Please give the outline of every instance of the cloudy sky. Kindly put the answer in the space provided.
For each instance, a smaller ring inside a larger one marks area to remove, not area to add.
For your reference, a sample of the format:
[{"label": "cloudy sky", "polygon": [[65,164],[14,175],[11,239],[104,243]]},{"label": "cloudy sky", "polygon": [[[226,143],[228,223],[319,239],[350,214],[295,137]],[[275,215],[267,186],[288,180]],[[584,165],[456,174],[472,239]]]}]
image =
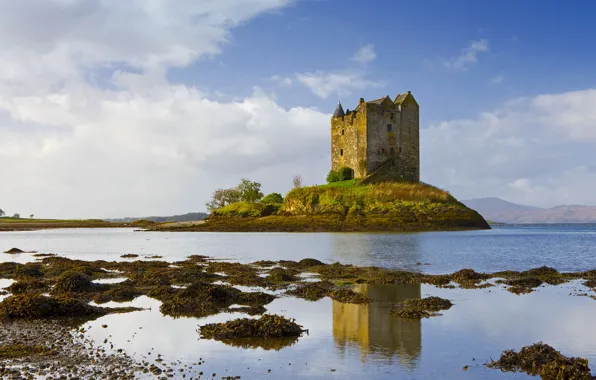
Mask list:
[{"label": "cloudy sky", "polygon": [[0,5],[0,208],[7,212],[42,217],[104,217],[166,215],[202,210],[213,189],[235,185],[242,176],[262,183],[264,192],[288,192],[294,174],[301,174],[306,185],[322,183],[330,167],[330,116],[339,98],[347,109],[355,106],[359,97],[370,99],[411,90],[421,105],[422,180],[448,190],[460,199],[493,196],[531,205],[596,204],[596,52],[595,3],[586,1],[567,6],[556,1],[371,1],[362,7],[339,0],[1,0]]}]

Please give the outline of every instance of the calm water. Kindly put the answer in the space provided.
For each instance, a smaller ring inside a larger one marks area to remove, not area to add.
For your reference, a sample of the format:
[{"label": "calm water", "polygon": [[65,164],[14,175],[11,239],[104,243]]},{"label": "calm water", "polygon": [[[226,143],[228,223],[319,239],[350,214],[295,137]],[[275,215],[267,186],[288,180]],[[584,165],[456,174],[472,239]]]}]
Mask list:
[{"label": "calm water", "polygon": [[[525,226],[499,227],[483,231],[373,234],[367,233],[235,233],[135,232],[130,229],[69,229],[26,232],[0,232],[0,252],[15,247],[28,251],[48,253],[58,253],[62,256],[90,260],[121,260],[120,255],[129,253],[143,255],[161,255],[165,261],[184,260],[188,255],[199,254],[246,263],[264,259],[277,260],[299,260],[306,257],[312,257],[323,261],[419,270],[431,273],[448,273],[464,268],[472,268],[478,271],[523,270],[544,265],[550,266],[562,271],[574,271],[596,268],[596,225],[556,225],[552,226]],[[31,255],[3,256],[1,260],[25,261],[31,259]],[[416,266],[418,262],[431,265]]]},{"label": "calm water", "polygon": [[[204,372],[208,378],[240,375],[244,379],[278,379],[342,378],[367,379],[521,379],[529,376],[486,369],[481,364],[497,358],[504,349],[517,349],[541,340],[567,355],[589,358],[591,368],[596,369],[596,332],[593,328],[596,300],[574,295],[580,292],[594,293],[577,282],[562,286],[542,286],[532,294],[517,296],[498,287],[476,290],[440,289],[425,285],[360,285],[355,289],[377,300],[369,305],[347,305],[328,299],[312,302],[290,298],[279,298],[267,306],[268,312],[292,317],[310,332],[294,344],[281,350],[244,349],[209,340],[201,340],[196,330],[200,324],[246,317],[241,314],[226,314],[205,318],[173,318],[161,315],[158,301],[141,296],[130,304],[151,309],[122,315],[110,315],[87,323],[88,334],[99,346],[107,339],[106,350],[122,348],[138,359],[155,358],[159,352],[167,362],[176,362],[176,377],[196,375],[188,367]],[[325,261],[421,270],[432,273],[447,273],[466,267],[482,271],[529,268],[546,265],[565,271],[596,269],[596,225],[570,226],[551,226],[499,227],[489,231],[400,234],[286,234],[152,233],[127,230],[58,230],[0,233],[0,251],[15,247],[23,249],[88,260],[120,260],[121,254],[160,255],[166,260],[180,260],[191,254],[201,254],[223,259],[245,262],[313,257]],[[406,321],[388,314],[391,304],[404,299],[425,297],[434,294],[451,300],[455,305],[440,316],[416,322]],[[0,256],[2,260],[27,261],[32,259],[30,254]],[[200,357],[206,361],[201,367],[194,365]],[[417,262],[431,264],[419,266]]]}]

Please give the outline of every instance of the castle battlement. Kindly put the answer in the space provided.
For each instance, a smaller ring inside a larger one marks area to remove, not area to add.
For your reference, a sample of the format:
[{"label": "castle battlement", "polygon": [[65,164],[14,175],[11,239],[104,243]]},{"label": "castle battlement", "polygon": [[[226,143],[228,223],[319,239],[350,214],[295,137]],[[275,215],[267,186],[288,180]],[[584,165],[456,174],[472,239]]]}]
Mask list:
[{"label": "castle battlement", "polygon": [[419,105],[410,91],[398,95],[393,100],[388,96],[370,101],[360,98],[357,106],[352,110],[344,110],[340,102],[331,119],[331,142],[332,169],[337,170],[342,167],[348,167],[354,170],[355,177],[364,179],[371,182],[376,181],[394,180],[419,182],[420,178],[419,149]]}]

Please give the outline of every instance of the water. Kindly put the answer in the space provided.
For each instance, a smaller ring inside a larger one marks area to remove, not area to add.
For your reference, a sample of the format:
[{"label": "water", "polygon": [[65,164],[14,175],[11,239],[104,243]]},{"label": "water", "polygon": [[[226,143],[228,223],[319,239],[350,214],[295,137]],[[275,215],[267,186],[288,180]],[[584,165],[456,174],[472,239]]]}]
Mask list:
[{"label": "water", "polygon": [[[396,269],[418,270],[433,274],[452,272],[464,268],[472,268],[478,271],[491,272],[502,270],[524,270],[545,265],[553,267],[561,271],[576,271],[596,268],[596,225],[545,225],[539,226],[509,226],[480,231],[409,233],[246,233],[135,232],[131,229],[68,229],[25,232],[0,232],[0,252],[15,247],[28,251],[37,251],[41,253],[58,253],[62,256],[87,260],[125,260],[119,257],[124,254],[138,254],[140,259],[152,255],[158,255],[169,261],[183,260],[189,255],[198,254],[245,263],[261,260],[299,260],[306,257],[313,257],[325,262],[335,262],[386,267]],[[0,256],[3,261],[28,261],[33,259],[31,254]],[[416,263],[429,263],[421,266]]]},{"label": "water", "polygon": [[[269,312],[294,318],[310,332],[293,344],[280,350],[246,349],[226,345],[216,341],[199,339],[198,325],[246,317],[242,314],[225,314],[204,318],[172,318],[159,313],[159,301],[142,296],[129,303],[110,303],[102,306],[140,306],[148,309],[132,313],[109,315],[87,323],[87,335],[108,350],[122,348],[139,360],[155,358],[159,352],[167,362],[176,362],[176,377],[196,375],[187,368],[206,373],[207,378],[238,375],[245,379],[281,378],[296,379],[326,378],[387,379],[519,379],[530,377],[519,373],[505,373],[485,368],[482,364],[499,357],[502,350],[515,349],[541,341],[554,347],[565,355],[588,358],[590,366],[596,370],[596,333],[593,327],[593,317],[596,313],[596,300],[576,294],[593,292],[577,281],[561,286],[542,286],[530,294],[518,296],[497,287],[475,290],[439,289],[429,285],[359,285],[354,289],[378,300],[367,305],[347,305],[328,299],[312,302],[286,297],[279,298],[266,306]],[[399,268],[435,273],[447,273],[466,267],[480,271],[521,270],[546,265],[565,271],[578,271],[596,268],[596,225],[554,225],[550,226],[508,226],[486,231],[417,233],[405,234],[295,234],[209,233],[154,233],[125,230],[58,230],[0,233],[0,251],[14,247],[86,260],[121,260],[121,254],[158,255],[169,261],[182,260],[193,253],[242,262],[289,259],[294,260],[311,257],[324,261]],[[389,315],[390,304],[409,298],[419,298],[434,295],[450,299],[455,305],[437,317],[413,322]],[[3,261],[29,261],[34,259],[31,254],[1,255]],[[202,366],[193,365],[200,358],[206,360]]]}]

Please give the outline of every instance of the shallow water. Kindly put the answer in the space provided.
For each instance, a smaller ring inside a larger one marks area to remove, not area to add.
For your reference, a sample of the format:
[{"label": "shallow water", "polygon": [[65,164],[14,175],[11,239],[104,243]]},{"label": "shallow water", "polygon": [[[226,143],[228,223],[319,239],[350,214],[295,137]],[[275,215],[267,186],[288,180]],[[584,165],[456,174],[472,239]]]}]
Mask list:
[{"label": "shallow water", "polygon": [[[428,273],[448,273],[464,268],[472,268],[479,271],[521,270],[547,265],[562,271],[576,271],[596,268],[596,256],[593,251],[596,246],[596,225],[581,225],[521,226],[496,227],[492,230],[448,232],[396,233],[227,233],[155,232],[135,231],[131,229],[71,229],[13,232],[0,232],[0,252],[14,247],[42,253],[58,253],[62,256],[87,260],[138,260],[147,255],[158,255],[169,261],[183,260],[189,255],[198,254],[245,263],[261,260],[299,260],[306,257],[312,257],[327,262],[336,262],[424,271]],[[0,255],[0,260],[21,262],[35,259],[30,254]],[[122,254],[140,254],[138,259],[121,259]],[[416,265],[427,263],[431,265]]]},{"label": "shallow water", "polygon": [[[265,378],[271,368],[270,378],[308,379],[313,378],[364,378],[387,379],[399,378],[416,379],[517,379],[530,377],[523,374],[504,374],[498,370],[487,369],[482,364],[498,358],[503,350],[514,349],[540,341],[550,344],[566,355],[587,357],[592,367],[596,367],[596,333],[592,327],[596,301],[588,297],[568,296],[574,288],[582,288],[577,282],[562,286],[544,286],[529,295],[517,296],[499,288],[471,290],[441,289],[425,285],[359,285],[354,289],[378,300],[368,305],[349,305],[326,299],[315,302],[285,298],[278,299],[266,307],[269,312],[291,317],[309,331],[294,344],[281,350],[244,349],[226,345],[216,341],[199,339],[197,327],[205,323],[220,322],[246,316],[236,313],[204,318],[172,318],[159,313],[159,302],[143,296],[128,304],[152,309],[121,315],[110,315],[86,324],[87,334],[100,344],[108,338],[107,350],[112,342],[114,349],[122,348],[140,360],[150,360],[160,354],[166,362],[178,362],[173,366],[176,374],[191,376],[202,370],[209,375],[216,373],[216,377],[238,375],[245,379]],[[434,294],[451,300],[455,305],[440,316],[420,321],[407,321],[389,314],[391,303],[406,299],[423,297]],[[206,362],[200,366],[194,365],[200,357]],[[124,304],[110,303],[102,306],[120,306]],[[466,365],[470,366],[466,372],[462,368]],[[195,367],[191,371],[185,365]],[[186,372],[177,372],[182,367]]]},{"label": "shallow water", "polygon": [[[326,299],[315,302],[283,297],[266,306],[268,312],[291,317],[310,332],[295,343],[281,350],[245,349],[226,345],[216,341],[199,339],[197,326],[246,316],[238,313],[202,318],[172,318],[159,313],[160,302],[142,296],[130,303],[108,303],[101,306],[141,306],[149,309],[132,313],[108,315],[86,324],[86,334],[108,350],[122,349],[141,360],[155,359],[159,352],[167,362],[175,362],[175,377],[192,376],[203,370],[207,378],[238,375],[245,379],[279,378],[296,379],[324,378],[389,379],[521,379],[529,376],[488,369],[481,365],[499,357],[503,350],[520,348],[542,340],[566,355],[588,358],[591,367],[596,370],[596,332],[593,328],[596,300],[574,295],[580,293],[595,294],[576,281],[562,286],[541,286],[534,293],[518,296],[506,291],[500,286],[478,290],[441,289],[428,285],[360,285],[355,289],[377,300],[369,305],[349,305]],[[432,273],[447,273],[467,267],[480,271],[521,270],[546,265],[565,271],[576,271],[596,268],[596,225],[573,226],[500,226],[489,231],[445,232],[397,234],[355,234],[151,233],[120,229],[62,230],[0,233],[0,252],[13,247],[85,260],[122,260],[121,254],[160,255],[167,261],[184,260],[188,255],[197,254],[247,263],[262,260],[301,259],[309,256],[327,262],[338,262],[417,270]],[[454,306],[437,317],[413,322],[389,315],[390,304],[409,298],[419,298],[434,295],[452,300]],[[2,261],[30,261],[34,259],[31,254],[0,255]],[[197,366],[200,357],[205,364]]]}]

